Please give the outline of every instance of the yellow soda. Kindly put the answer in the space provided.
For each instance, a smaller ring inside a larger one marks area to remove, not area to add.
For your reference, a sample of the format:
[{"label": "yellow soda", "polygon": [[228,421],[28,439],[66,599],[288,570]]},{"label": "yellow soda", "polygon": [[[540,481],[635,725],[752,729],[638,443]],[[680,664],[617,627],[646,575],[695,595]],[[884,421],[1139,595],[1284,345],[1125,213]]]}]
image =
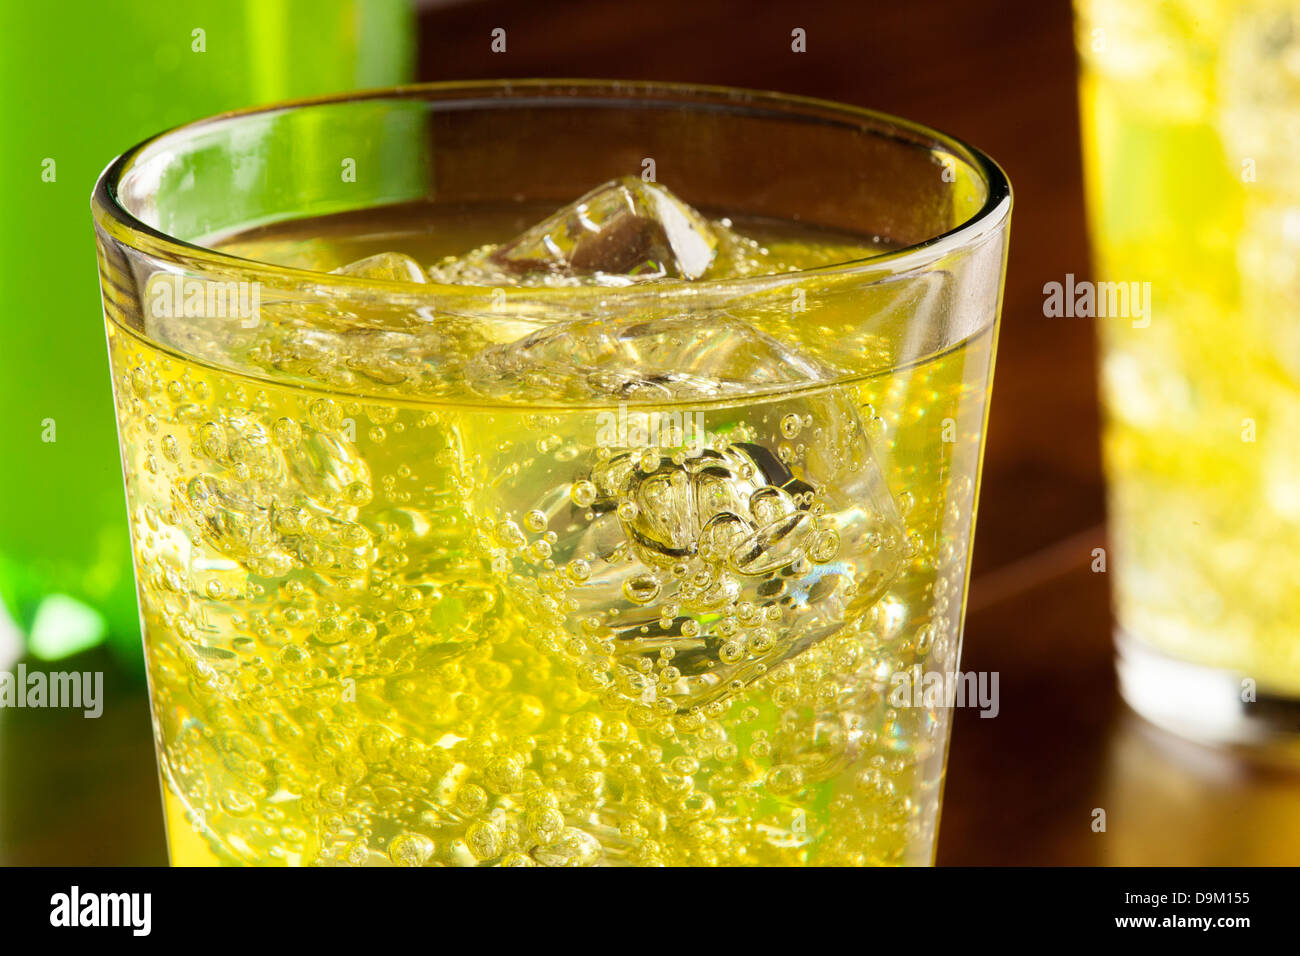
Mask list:
[{"label": "yellow soda", "polygon": [[[764,315],[761,335],[741,316],[637,324],[636,317],[543,329],[522,345],[485,341],[443,316],[421,337],[361,328],[326,336],[334,317],[300,308],[295,338],[260,337],[240,355],[248,375],[204,358],[215,345],[194,331],[184,351],[161,347],[112,313],[108,332],[173,863],[476,866],[898,864],[932,861],[950,711],[939,698],[898,698],[898,677],[956,667],[993,333],[988,328],[922,361],[850,380],[819,380],[811,357],[828,333],[797,314]],[[389,208],[284,223],[224,239],[218,248],[247,259],[351,275],[382,293],[465,269],[449,256],[514,235],[541,210]],[[804,269],[878,254],[878,244],[774,223],[717,224],[732,270]]]}]

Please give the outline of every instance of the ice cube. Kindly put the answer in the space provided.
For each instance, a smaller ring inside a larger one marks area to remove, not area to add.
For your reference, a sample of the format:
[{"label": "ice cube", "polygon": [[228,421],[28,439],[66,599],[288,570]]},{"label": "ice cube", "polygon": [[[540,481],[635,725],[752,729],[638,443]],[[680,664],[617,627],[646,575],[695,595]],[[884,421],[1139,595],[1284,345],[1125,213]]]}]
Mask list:
[{"label": "ice cube", "polygon": [[464,256],[449,258],[429,269],[429,276],[438,282],[487,286],[582,285],[623,286],[662,279],[720,278],[785,271],[760,244],[733,231],[727,222],[711,222],[660,184],[628,176],[601,185],[504,244],[485,246]]},{"label": "ice cube", "polygon": [[642,703],[671,702],[671,711],[685,711],[738,692],[784,660],[848,626],[857,626],[899,573],[907,553],[904,525],[859,417],[853,391],[832,387],[814,393],[705,414],[718,418],[696,447],[599,446],[576,432],[550,452],[523,456],[519,445],[476,435],[483,471],[497,477],[472,489],[469,503],[496,572],[513,604],[544,633],[555,653],[577,658],[592,686]]},{"label": "ice cube", "polygon": [[422,267],[416,260],[404,254],[393,252],[384,252],[343,265],[331,271],[336,274],[403,282],[427,283],[428,279]]},{"label": "ice cube", "polygon": [[502,275],[520,284],[547,283],[556,279],[616,285],[667,277],[694,279],[703,275],[715,258],[717,241],[707,220],[660,185],[628,176],[601,185],[504,244],[462,258],[433,273],[440,281],[484,284],[480,279],[488,275],[487,284]]},{"label": "ice cube", "polygon": [[518,341],[489,348],[467,365],[466,378],[471,388],[488,397],[527,401],[567,401],[587,399],[650,400],[717,397],[757,393],[831,380],[841,372],[736,319],[725,316],[680,316],[658,318],[624,317],[608,319],[584,319],[555,323]]}]

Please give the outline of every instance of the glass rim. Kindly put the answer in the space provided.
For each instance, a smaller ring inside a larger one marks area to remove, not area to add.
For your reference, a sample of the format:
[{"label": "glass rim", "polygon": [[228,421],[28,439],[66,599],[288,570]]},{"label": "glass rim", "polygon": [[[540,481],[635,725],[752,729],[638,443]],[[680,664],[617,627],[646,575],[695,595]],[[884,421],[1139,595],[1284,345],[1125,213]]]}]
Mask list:
[{"label": "glass rim", "polygon": [[[975,247],[1002,228],[1011,212],[1012,190],[1006,174],[989,155],[959,139],[923,124],[875,110],[813,97],[725,86],[673,82],[551,78],[547,79],[444,81],[339,93],[246,108],[205,117],[155,134],[115,157],[98,176],[92,195],[92,212],[96,225],[129,248],[172,262],[288,282],[349,290],[388,291],[406,300],[505,293],[506,300],[542,304],[554,299],[573,304],[593,298],[631,302],[643,296],[660,299],[707,294],[735,295],[811,278],[894,276],[918,270],[954,252]],[[608,104],[623,101],[774,116],[824,114],[875,135],[908,134],[919,143],[927,140],[965,161],[981,178],[987,192],[978,211],[936,236],[867,257],[805,269],[761,275],[699,280],[674,280],[618,286],[509,286],[501,289],[465,284],[421,283],[343,275],[245,258],[172,236],[138,219],[118,199],[121,180],[136,159],[174,137],[207,127],[258,116],[371,100],[457,101],[460,109],[524,104],[547,98],[566,103]]]}]

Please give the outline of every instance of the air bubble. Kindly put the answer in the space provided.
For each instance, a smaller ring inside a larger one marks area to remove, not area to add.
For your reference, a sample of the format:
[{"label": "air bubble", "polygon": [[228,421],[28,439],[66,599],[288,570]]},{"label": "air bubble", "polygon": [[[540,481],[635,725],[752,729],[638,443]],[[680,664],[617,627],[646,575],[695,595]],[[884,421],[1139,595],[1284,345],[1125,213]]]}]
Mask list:
[{"label": "air bubble", "polygon": [[804,785],[804,772],[800,767],[793,765],[779,765],[772,768],[769,772],[766,779],[766,785],[769,792],[776,796],[789,796],[798,792]]},{"label": "air bubble", "polygon": [[292,448],[300,442],[302,437],[302,429],[298,422],[290,418],[284,417],[277,420],[272,428],[272,437],[276,444],[283,448]]},{"label": "air bubble", "polygon": [[579,507],[584,508],[588,507],[596,500],[597,490],[593,483],[584,479],[573,483],[570,490],[570,497],[573,503]]},{"label": "air bubble", "polygon": [[522,548],[527,542],[525,535],[515,522],[511,520],[507,520],[500,523],[495,531],[498,542],[507,548],[516,549]]},{"label": "air bubble", "polygon": [[406,833],[394,838],[389,846],[389,856],[394,865],[415,867],[424,865],[434,852],[434,845],[432,840],[421,834]]},{"label": "air bubble", "polygon": [[230,815],[238,817],[247,815],[255,808],[256,803],[245,791],[234,789],[229,789],[222,794],[219,802],[222,810]]},{"label": "air bubble", "polygon": [[624,583],[623,592],[627,599],[633,603],[640,605],[650,604],[660,593],[660,583],[651,575],[641,575],[629,579]]},{"label": "air bubble", "polygon": [[338,429],[342,422],[342,412],[336,403],[328,399],[320,398],[312,402],[308,410],[308,420],[317,429],[323,431],[332,431]]},{"label": "air bubble", "polygon": [[493,824],[479,821],[471,825],[466,832],[466,843],[471,853],[479,860],[486,860],[494,858],[500,855],[502,848],[502,841],[500,833]]},{"label": "air bubble", "polygon": [[808,556],[814,561],[820,563],[826,563],[835,559],[839,552],[840,542],[838,533],[833,529],[824,529],[814,536],[808,550]]},{"label": "air bubble", "polygon": [[226,449],[225,431],[215,422],[206,422],[198,429],[198,445],[201,452],[207,457],[214,460],[220,459],[225,453]]},{"label": "air bubble", "polygon": [[529,833],[538,844],[545,845],[551,843],[559,838],[565,827],[564,815],[558,810],[551,807],[542,807],[532,810],[527,814],[526,823]]},{"label": "air bubble", "polygon": [[482,812],[487,802],[487,793],[483,788],[475,784],[468,784],[458,791],[456,797],[456,805],[464,813],[471,816]]}]

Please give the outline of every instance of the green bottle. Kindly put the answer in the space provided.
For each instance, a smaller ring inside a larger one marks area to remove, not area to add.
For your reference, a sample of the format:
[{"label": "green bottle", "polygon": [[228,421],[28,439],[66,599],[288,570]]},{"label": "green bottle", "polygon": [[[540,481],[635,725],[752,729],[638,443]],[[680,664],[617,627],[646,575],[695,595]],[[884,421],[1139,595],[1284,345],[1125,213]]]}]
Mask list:
[{"label": "green bottle", "polygon": [[31,654],[53,660],[105,640],[136,673],[143,673],[138,616],[91,229],[86,228],[88,196],[101,169],[127,147],[166,128],[226,110],[351,89],[394,85],[409,80],[414,62],[413,12],[407,0],[192,0],[184,4],[68,0],[56,4],[10,3],[0,5],[0,181],[5,184],[5,216],[0,233],[0,588],[0,640],[16,627]]}]

